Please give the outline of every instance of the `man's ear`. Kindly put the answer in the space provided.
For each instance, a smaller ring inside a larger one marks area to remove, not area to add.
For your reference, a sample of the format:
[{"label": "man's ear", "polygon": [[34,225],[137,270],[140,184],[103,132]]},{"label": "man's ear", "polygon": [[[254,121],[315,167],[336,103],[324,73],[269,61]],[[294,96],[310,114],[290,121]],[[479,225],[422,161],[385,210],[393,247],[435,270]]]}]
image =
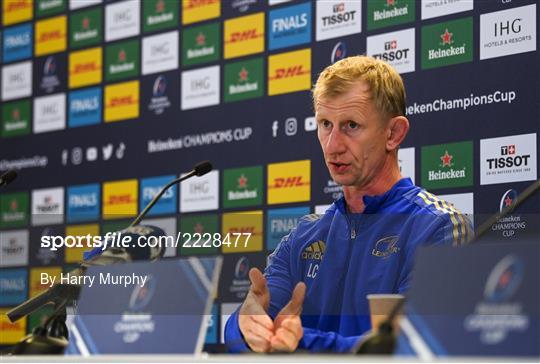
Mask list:
[{"label": "man's ear", "polygon": [[407,118],[403,116],[399,116],[391,118],[388,124],[388,135],[387,139],[386,146],[387,151],[391,151],[396,150],[405,138],[408,132],[409,128],[409,122]]}]

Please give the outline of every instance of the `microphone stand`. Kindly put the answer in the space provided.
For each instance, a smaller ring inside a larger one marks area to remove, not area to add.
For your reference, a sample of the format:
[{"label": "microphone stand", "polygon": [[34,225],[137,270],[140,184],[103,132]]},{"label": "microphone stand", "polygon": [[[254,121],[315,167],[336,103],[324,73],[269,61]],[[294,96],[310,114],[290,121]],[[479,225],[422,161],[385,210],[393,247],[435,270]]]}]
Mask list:
[{"label": "microphone stand", "polygon": [[[54,304],[55,311],[47,320],[43,326],[36,327],[33,332],[21,340],[11,351],[10,355],[62,354],[67,347],[69,334],[65,323],[66,319],[66,307],[76,301],[81,289],[81,285],[63,284],[57,284],[38,295],[29,299],[6,313],[10,321],[14,322],[48,304]],[[135,219],[129,227],[137,226],[163,194],[172,186],[194,176],[201,176],[212,170],[212,165],[208,160],[199,163],[188,173],[182,177],[177,178],[166,184]],[[102,254],[91,259],[80,263],[80,267],[73,270],[70,274],[83,275],[89,266],[97,265],[102,266],[121,262],[123,263],[131,261],[129,255],[121,249],[112,249],[111,252],[106,251]]]}]

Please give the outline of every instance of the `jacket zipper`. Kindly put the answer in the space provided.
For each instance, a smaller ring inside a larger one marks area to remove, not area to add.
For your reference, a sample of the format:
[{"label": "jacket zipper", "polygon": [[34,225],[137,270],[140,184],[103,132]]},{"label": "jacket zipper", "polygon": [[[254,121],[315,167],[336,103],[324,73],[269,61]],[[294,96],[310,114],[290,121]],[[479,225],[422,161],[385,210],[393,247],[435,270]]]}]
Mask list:
[{"label": "jacket zipper", "polygon": [[355,226],[352,224],[348,214],[344,215],[346,216],[347,221],[350,231],[350,238],[351,240],[355,240],[356,236]]}]

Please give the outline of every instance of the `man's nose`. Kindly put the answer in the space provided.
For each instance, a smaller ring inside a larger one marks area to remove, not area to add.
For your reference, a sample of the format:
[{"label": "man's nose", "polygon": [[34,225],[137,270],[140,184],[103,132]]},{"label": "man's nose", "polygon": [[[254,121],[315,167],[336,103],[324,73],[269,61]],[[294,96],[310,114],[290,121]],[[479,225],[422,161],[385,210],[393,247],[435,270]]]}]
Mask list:
[{"label": "man's nose", "polygon": [[333,129],[329,135],[326,141],[326,153],[331,154],[339,154],[344,152],[346,148],[344,143],[343,136],[340,130],[338,129]]}]

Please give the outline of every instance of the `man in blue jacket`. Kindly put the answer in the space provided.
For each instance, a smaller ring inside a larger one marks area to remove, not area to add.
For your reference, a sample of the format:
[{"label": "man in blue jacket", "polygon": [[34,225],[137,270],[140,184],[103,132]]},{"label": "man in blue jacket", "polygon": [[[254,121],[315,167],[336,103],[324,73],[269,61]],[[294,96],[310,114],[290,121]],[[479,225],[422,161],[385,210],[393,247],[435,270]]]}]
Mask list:
[{"label": "man in blue jacket", "polygon": [[348,352],[362,335],[371,329],[366,295],[374,293],[405,293],[410,284],[414,252],[418,246],[430,244],[465,244],[472,236],[470,222],[450,204],[412,184],[411,180],[400,175],[397,152],[409,129],[409,123],[405,115],[405,89],[400,75],[388,64],[365,55],[344,59],[328,67],[321,73],[313,90],[313,98],[318,126],[318,136],[327,166],[334,181],[343,186],[343,197],[335,202],[322,216],[309,215],[302,218],[295,230],[283,239],[271,256],[264,275],[257,269],[250,270],[251,289],[240,309],[229,318],[225,330],[225,342],[231,352],[253,351],[261,352],[306,350]]}]

